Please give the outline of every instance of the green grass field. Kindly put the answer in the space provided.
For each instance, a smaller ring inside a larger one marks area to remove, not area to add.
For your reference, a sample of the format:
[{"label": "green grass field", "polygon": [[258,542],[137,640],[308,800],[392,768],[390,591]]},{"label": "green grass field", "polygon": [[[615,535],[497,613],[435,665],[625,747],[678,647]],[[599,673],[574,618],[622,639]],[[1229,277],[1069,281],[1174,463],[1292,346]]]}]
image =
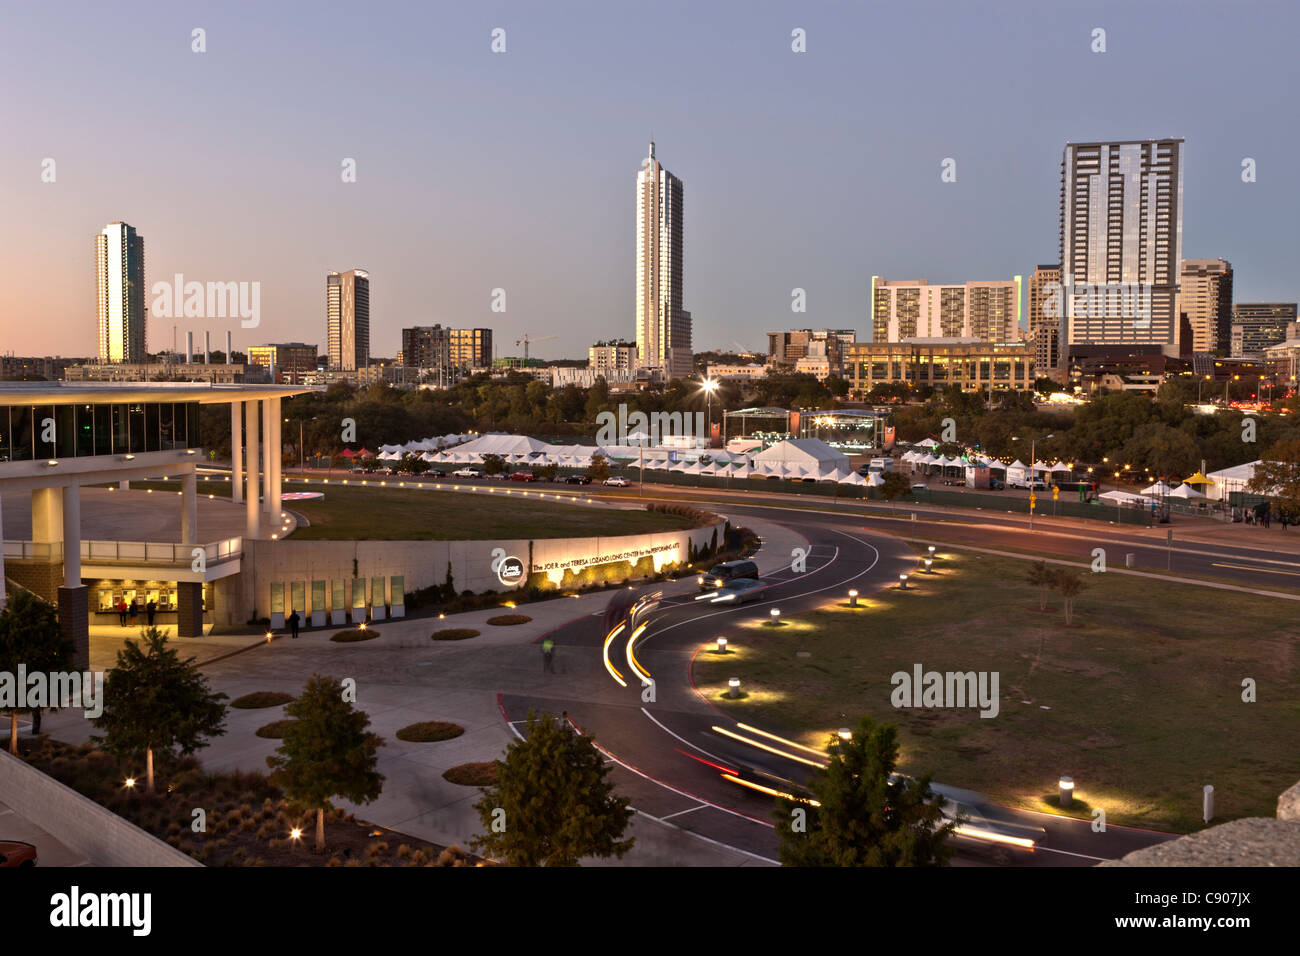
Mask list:
[{"label": "green grass field", "polygon": [[[681,516],[541,500],[534,494],[545,486],[523,486],[494,482],[483,487],[496,487],[493,493],[464,493],[424,489],[401,489],[331,483],[327,485],[286,483],[283,490],[323,492],[323,498],[284,502],[284,508],[305,516],[311,526],[297,528],[290,540],[466,540],[490,538],[547,538],[626,535],[690,528],[694,523]],[[198,493],[230,497],[229,482],[198,481]],[[177,491],[179,482],[139,482],[135,487]]]},{"label": "green grass field", "polygon": [[[942,574],[913,574],[907,593],[894,588],[869,596],[864,609],[829,603],[822,611],[785,617],[786,628],[746,625],[728,638],[736,652],[723,658],[703,648],[695,659],[694,675],[702,693],[735,717],[819,747],[831,732],[865,715],[899,725],[904,771],[933,774],[935,781],[981,791],[1008,805],[1050,811],[1059,774],[1073,776],[1080,800],[1105,809],[1109,822],[1182,831],[1198,828],[1202,785],[1215,785],[1217,819],[1275,815],[1277,796],[1300,778],[1300,625],[1293,602],[1118,575],[1085,573],[1086,590],[1077,598],[1073,626],[1065,628],[1059,595],[1050,595],[1047,612],[1039,611],[1039,592],[1024,581],[1030,562],[955,551],[942,557]],[[926,671],[997,671],[1000,676],[1000,714],[981,719],[977,710],[894,708],[891,675],[920,663]],[[723,695],[727,677],[741,677],[748,698],[729,702]],[[1246,677],[1257,683],[1257,703],[1241,700]]]}]

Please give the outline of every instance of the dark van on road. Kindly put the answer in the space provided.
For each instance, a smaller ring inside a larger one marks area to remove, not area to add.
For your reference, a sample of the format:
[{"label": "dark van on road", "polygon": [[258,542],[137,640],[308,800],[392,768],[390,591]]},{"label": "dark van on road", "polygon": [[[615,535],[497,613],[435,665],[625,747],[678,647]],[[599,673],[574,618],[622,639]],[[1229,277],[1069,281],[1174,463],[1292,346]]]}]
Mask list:
[{"label": "dark van on road", "polygon": [[701,590],[713,589],[723,587],[728,581],[745,578],[757,580],[760,576],[755,562],[747,560],[739,560],[720,564],[713,567],[706,573],[697,577],[697,584]]}]

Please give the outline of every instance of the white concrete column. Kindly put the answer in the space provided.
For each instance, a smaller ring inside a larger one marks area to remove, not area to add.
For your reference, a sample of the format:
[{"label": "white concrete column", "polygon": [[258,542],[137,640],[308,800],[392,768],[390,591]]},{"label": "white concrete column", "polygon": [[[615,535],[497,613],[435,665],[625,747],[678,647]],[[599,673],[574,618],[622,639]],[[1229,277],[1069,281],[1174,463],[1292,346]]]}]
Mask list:
[{"label": "white concrete column", "polygon": [[0,610],[4,609],[6,602],[6,594],[3,543],[4,539],[3,532],[3,516],[2,511],[3,507],[2,496],[0,496]]},{"label": "white concrete column", "polygon": [[246,403],[248,414],[246,444],[246,469],[248,481],[246,499],[246,525],[245,536],[251,539],[257,539],[260,535],[260,519],[258,451],[258,400],[251,400]]},{"label": "white concrete column", "polygon": [[271,523],[267,534],[274,532],[278,526],[278,515],[272,512],[272,501],[274,446],[274,417],[273,400],[265,399],[261,401],[262,415],[262,441],[263,477],[262,481],[263,495],[262,510],[269,516]]},{"label": "white concrete column", "polygon": [[64,588],[82,588],[80,548],[80,504],[79,485],[69,485],[62,489],[63,512],[62,517],[64,579]]},{"label": "white concrete column", "polygon": [[181,537],[181,544],[194,544],[197,540],[197,480],[196,471],[192,470],[182,476]]},{"label": "white concrete column", "polygon": [[244,403],[240,401],[233,401],[231,405],[231,435],[232,469],[231,477],[232,489],[232,501],[236,503],[243,501],[243,423]]},{"label": "white concrete column", "polygon": [[275,529],[279,529],[281,522],[282,500],[282,460],[283,456],[281,398],[274,398],[269,403],[272,407],[272,426],[273,430],[272,449],[272,466],[273,478],[270,488],[272,503],[271,512]]},{"label": "white concrete column", "polygon": [[32,499],[32,524],[33,542],[40,544],[56,544],[62,541],[63,531],[63,500],[61,490],[55,487],[34,490],[31,495]]}]

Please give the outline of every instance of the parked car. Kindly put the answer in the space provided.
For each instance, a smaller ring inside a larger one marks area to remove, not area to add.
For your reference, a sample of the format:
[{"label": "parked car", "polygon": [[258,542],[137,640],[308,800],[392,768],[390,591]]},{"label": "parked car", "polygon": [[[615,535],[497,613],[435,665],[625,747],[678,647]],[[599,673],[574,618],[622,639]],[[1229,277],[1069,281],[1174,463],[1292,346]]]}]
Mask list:
[{"label": "parked car", "polygon": [[501,481],[507,480],[508,476],[506,472],[497,472],[499,473],[485,475],[486,479]]},{"label": "parked car", "polygon": [[1004,490],[1005,486],[1004,482],[1001,480],[996,478],[990,477],[989,482],[989,486],[990,490]]},{"label": "parked car", "polygon": [[606,479],[603,484],[607,486],[618,487],[627,487],[631,484],[628,479],[620,476],[615,476]]},{"label": "parked car", "polygon": [[537,476],[532,472],[528,471],[519,471],[509,475],[509,480],[527,482],[533,482],[538,480]]},{"label": "parked car", "polygon": [[426,477],[439,478],[446,478],[446,472],[439,469],[430,469],[424,473]]},{"label": "parked car", "polygon": [[928,485],[924,483],[915,483],[911,485],[911,489],[913,492],[918,491],[928,491],[929,489]]},{"label": "parked car", "polygon": [[387,476],[394,474],[394,470],[389,466],[383,466],[375,470],[375,474]]},{"label": "parked car", "polygon": [[480,471],[469,467],[457,470],[452,473],[452,477],[471,479],[481,478],[484,474]]},{"label": "parked car", "polygon": [[565,484],[588,485],[592,483],[592,478],[587,475],[570,475],[564,479]]},{"label": "parked car", "polygon": [[760,575],[755,562],[746,559],[718,564],[711,568],[707,573],[697,576],[697,584],[701,590],[713,590],[724,587],[728,582],[738,579],[758,579]]},{"label": "parked car", "polygon": [[35,867],[39,861],[36,847],[32,844],[20,841],[0,841],[0,867]]}]

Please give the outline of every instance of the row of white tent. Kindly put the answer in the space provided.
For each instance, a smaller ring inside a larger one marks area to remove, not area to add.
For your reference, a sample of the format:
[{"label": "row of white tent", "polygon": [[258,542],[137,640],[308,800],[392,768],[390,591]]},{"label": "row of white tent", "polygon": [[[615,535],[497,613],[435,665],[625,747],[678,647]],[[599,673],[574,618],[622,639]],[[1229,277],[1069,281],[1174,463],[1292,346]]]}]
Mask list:
[{"label": "row of white tent", "polygon": [[[908,451],[901,456],[901,460],[910,463],[914,469],[923,469],[935,466],[942,468],[965,468],[971,466],[983,466],[1022,474],[1029,471],[1029,466],[1017,459],[1010,464],[1005,464],[999,460],[976,454],[970,454],[964,459],[952,456],[937,456],[931,453],[916,451]],[[1074,471],[1071,466],[1060,462],[1049,464],[1042,461],[1034,462],[1033,469],[1034,474],[1049,474],[1063,473],[1070,474]]]},{"label": "row of white tent", "polygon": [[410,453],[429,453],[463,444],[476,438],[476,434],[470,433],[461,434],[449,433],[443,436],[438,436],[412,441],[398,445],[381,445],[377,457],[382,460],[398,460]]}]

